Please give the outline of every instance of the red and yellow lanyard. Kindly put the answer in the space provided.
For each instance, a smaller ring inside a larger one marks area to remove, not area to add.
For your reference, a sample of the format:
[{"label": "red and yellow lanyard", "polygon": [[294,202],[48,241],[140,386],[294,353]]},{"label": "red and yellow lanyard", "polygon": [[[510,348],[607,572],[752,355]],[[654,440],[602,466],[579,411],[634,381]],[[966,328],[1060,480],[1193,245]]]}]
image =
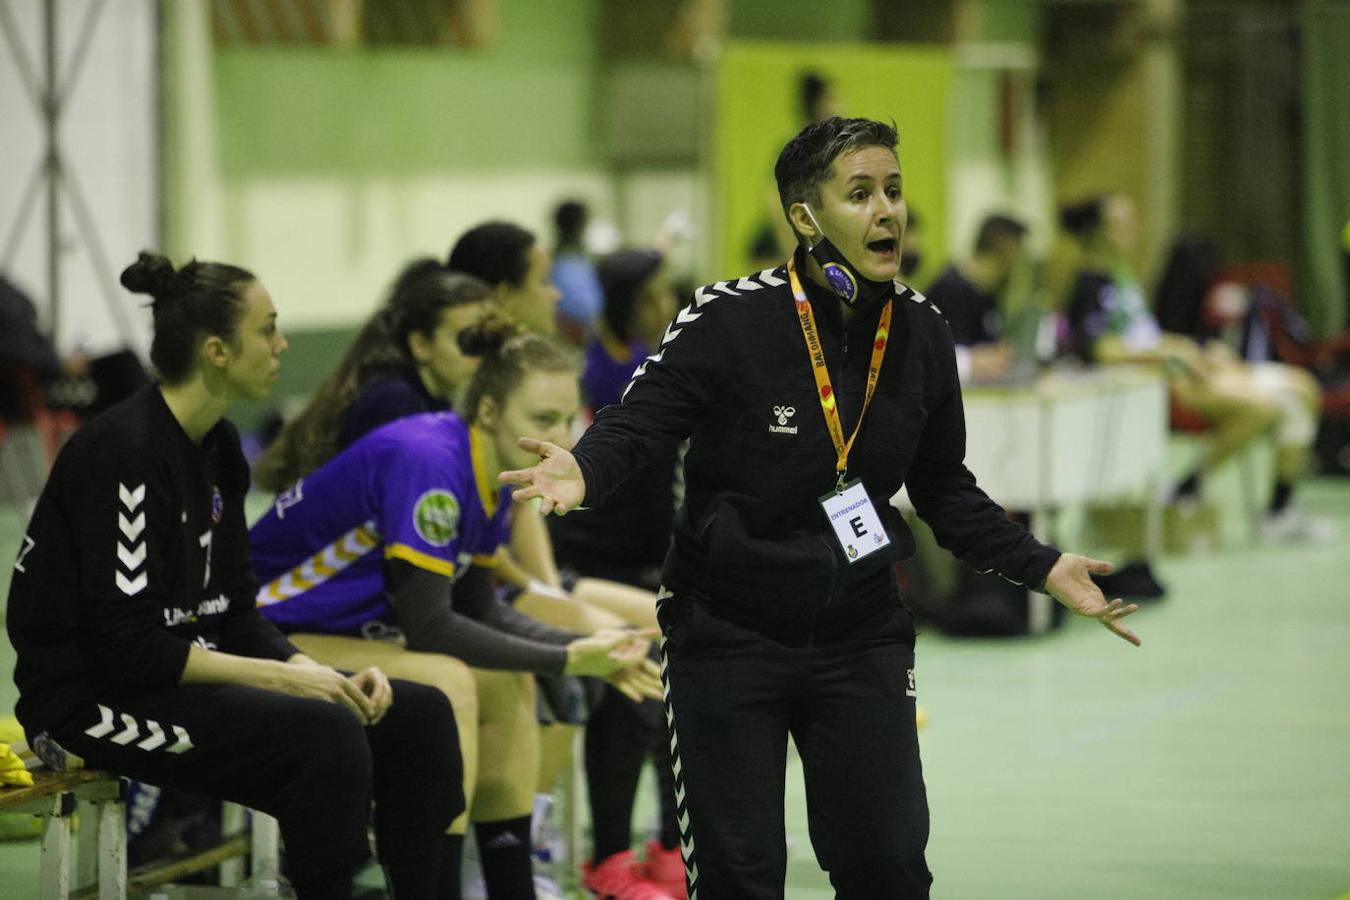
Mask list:
[{"label": "red and yellow lanyard", "polygon": [[836,491],[843,491],[848,456],[861,428],[862,423],[875,391],[887,343],[892,316],[893,300],[888,300],[882,310],[873,343],[863,404],[858,421],[851,436],[845,442],[841,422],[813,311],[796,272],[795,259],[788,259],[787,270],[801,328],[812,365],[822,411],[837,454],[836,470],[838,474]]}]

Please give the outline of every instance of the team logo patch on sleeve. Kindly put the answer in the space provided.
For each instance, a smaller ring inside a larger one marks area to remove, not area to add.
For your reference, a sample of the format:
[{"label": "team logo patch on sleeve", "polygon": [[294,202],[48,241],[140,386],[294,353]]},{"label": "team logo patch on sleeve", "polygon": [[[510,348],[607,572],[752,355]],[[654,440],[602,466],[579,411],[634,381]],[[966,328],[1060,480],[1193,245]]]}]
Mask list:
[{"label": "team logo patch on sleeve", "polygon": [[423,493],[416,503],[413,515],[414,526],[418,535],[429,544],[439,547],[447,546],[456,537],[460,514],[460,503],[454,495],[444,489],[434,489]]}]

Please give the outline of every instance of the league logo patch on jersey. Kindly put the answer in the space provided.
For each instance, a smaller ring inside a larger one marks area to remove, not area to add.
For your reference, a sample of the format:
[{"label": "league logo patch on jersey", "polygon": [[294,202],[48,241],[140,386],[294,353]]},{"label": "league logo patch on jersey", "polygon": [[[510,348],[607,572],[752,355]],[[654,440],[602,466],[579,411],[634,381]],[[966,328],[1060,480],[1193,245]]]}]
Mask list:
[{"label": "league logo patch on jersey", "polygon": [[415,506],[413,514],[414,526],[418,535],[429,544],[439,547],[447,546],[455,537],[460,516],[460,503],[454,495],[444,489],[433,489],[422,494]]},{"label": "league logo patch on jersey", "polygon": [[212,491],[211,510],[211,517],[213,524],[219,524],[223,515],[223,497],[219,488],[213,485]]}]

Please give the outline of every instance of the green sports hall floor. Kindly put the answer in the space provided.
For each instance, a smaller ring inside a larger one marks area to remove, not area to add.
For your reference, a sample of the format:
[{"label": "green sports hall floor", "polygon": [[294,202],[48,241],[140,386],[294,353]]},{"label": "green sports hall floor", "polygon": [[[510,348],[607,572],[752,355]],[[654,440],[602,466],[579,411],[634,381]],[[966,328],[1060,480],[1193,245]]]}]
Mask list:
[{"label": "green sports hall floor", "polygon": [[[1162,561],[1159,569],[1171,596],[1132,618],[1145,643],[1137,651],[1085,620],[1035,640],[976,641],[920,636],[918,690],[930,720],[920,735],[933,820],[928,859],[935,875],[934,896],[953,898],[1350,898],[1350,578],[1350,478],[1311,481],[1301,495],[1305,507],[1340,520],[1339,542],[1325,547],[1248,547]],[[824,898],[832,895],[808,848],[803,789],[794,764],[787,798],[790,850],[788,897]],[[35,897],[39,846],[31,842],[0,844],[0,899]],[[13,710],[12,649],[0,641],[0,715]],[[22,526],[12,511],[0,512],[0,546],[16,547]]]}]

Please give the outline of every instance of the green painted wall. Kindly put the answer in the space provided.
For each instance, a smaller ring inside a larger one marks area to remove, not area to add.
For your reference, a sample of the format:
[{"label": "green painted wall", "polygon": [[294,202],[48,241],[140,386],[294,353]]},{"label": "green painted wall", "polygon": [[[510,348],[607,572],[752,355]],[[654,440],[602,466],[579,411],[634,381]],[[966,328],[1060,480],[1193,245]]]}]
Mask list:
[{"label": "green painted wall", "polygon": [[873,3],[869,0],[771,0],[730,0],[729,5],[728,32],[733,40],[790,40],[816,42],[857,42],[867,40],[870,36]]},{"label": "green painted wall", "polygon": [[1013,42],[1035,45],[1039,43],[1041,35],[1043,0],[984,0],[979,5],[975,23],[976,34],[972,35],[973,39],[982,41]]},{"label": "green painted wall", "polygon": [[233,49],[218,51],[215,61],[216,96],[221,124],[221,162],[225,177],[386,173],[399,175],[464,167],[495,168],[546,165],[565,167],[589,164],[596,154],[590,139],[596,54],[593,23],[597,0],[514,0],[500,4],[499,40],[489,49],[431,48],[357,50]]}]

